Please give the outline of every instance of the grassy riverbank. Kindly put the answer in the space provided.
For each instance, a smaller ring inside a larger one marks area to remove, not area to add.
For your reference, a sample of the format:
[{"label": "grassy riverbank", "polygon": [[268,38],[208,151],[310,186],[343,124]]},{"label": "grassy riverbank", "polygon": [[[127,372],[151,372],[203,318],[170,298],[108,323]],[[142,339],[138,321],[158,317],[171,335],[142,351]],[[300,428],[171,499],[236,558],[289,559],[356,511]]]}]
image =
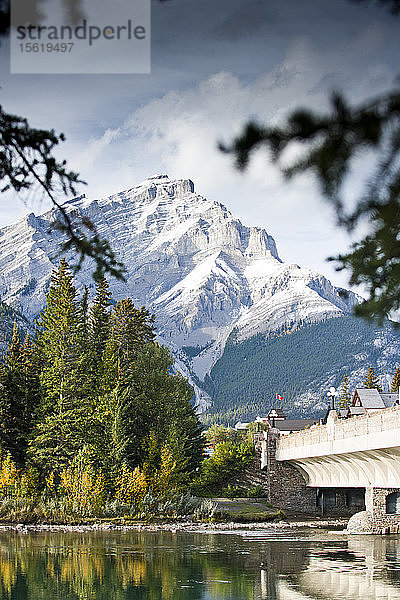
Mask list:
[{"label": "grassy riverbank", "polygon": [[280,520],[285,517],[282,511],[273,507],[267,502],[263,500],[245,499],[236,500],[224,498],[214,499],[197,498],[188,494],[179,496],[172,500],[162,501],[155,498],[147,498],[140,512],[133,506],[116,502],[110,502],[94,513],[90,511],[82,511],[81,507],[76,507],[61,500],[39,501],[35,500],[14,498],[4,499],[0,502],[0,523],[24,524],[77,525],[92,523],[110,523],[116,525],[125,525],[141,523],[167,523],[185,520],[192,522],[220,523],[229,522],[243,523],[252,522],[260,523]]},{"label": "grassy riverbank", "polygon": [[215,513],[216,520],[223,521],[228,521],[238,523],[245,523],[252,522],[254,523],[280,520],[285,517],[285,513],[279,509],[275,508],[264,499],[242,498],[238,499],[218,498],[213,498],[217,505]]}]

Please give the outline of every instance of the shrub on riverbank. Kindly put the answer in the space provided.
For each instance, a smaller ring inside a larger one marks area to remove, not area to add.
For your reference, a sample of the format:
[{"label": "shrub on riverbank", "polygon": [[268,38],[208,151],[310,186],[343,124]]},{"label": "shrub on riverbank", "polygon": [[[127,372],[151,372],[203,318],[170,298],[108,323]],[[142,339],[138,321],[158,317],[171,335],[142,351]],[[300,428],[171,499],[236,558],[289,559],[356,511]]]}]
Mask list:
[{"label": "shrub on riverbank", "polygon": [[84,508],[65,499],[39,500],[32,498],[3,498],[0,502],[0,521],[12,523],[37,524],[78,524],[96,521],[101,522],[105,520],[120,523],[191,518],[199,504],[199,500],[188,494],[178,496],[173,500],[162,500],[155,498],[147,498],[139,513],[134,505],[124,504],[114,501],[106,503],[95,511],[88,506]]},{"label": "shrub on riverbank", "polygon": [[220,443],[215,446],[214,454],[208,459],[203,461],[199,473],[195,478],[192,486],[192,490],[196,495],[203,496],[213,496],[222,488],[224,483],[233,475],[239,472],[250,463],[254,456],[254,447],[251,441],[247,439],[232,439]]},{"label": "shrub on riverbank", "polygon": [[218,504],[209,499],[205,499],[197,507],[194,512],[194,519],[197,521],[212,521],[216,512]]},{"label": "shrub on riverbank", "polygon": [[180,472],[175,473],[176,465],[168,452],[164,452],[164,458],[159,469],[151,470],[148,464],[144,464],[143,469],[138,468],[131,470],[124,466],[119,471],[114,489],[107,492],[104,474],[94,466],[88,450],[85,446],[62,472],[58,478],[51,472],[43,485],[35,471],[18,469],[9,454],[0,456],[0,520],[13,522],[36,523],[71,523],[86,519],[120,518],[149,520],[157,518],[177,518],[192,515],[201,501],[187,493],[182,493],[178,483],[181,477]]}]

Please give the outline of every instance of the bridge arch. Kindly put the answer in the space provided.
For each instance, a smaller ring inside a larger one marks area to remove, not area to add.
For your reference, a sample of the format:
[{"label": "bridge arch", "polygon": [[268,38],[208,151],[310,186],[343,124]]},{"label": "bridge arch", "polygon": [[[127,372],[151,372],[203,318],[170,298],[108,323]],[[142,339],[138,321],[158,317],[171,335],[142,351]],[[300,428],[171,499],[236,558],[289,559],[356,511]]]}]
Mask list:
[{"label": "bridge arch", "polygon": [[386,498],[386,513],[389,514],[400,514],[400,492],[391,492],[393,493],[387,495]]}]

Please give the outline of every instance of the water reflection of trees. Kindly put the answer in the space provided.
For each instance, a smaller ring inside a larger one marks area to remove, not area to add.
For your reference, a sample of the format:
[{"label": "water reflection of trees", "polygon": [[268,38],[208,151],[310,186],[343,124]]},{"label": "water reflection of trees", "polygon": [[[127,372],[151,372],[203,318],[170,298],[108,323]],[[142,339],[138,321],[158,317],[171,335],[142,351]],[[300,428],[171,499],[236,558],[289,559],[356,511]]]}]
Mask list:
[{"label": "water reflection of trees", "polygon": [[148,600],[267,600],[289,600],[305,598],[353,599],[400,598],[400,556],[398,538],[374,538],[362,537],[339,540],[291,539],[254,539],[250,536],[161,532],[97,533],[48,533],[26,535],[5,533],[0,535],[0,600],[129,600],[142,598]]},{"label": "water reflection of trees", "polygon": [[260,551],[260,547],[235,536],[224,536],[201,534],[186,534],[182,536],[168,532],[123,534],[111,533],[106,535],[94,533],[83,534],[49,533],[43,534],[0,534],[0,599],[37,600],[59,599],[68,600],[124,600],[141,597],[150,600],[191,600],[195,598],[227,598],[244,600],[259,597],[260,565],[263,560],[269,563],[273,559],[268,544]]}]

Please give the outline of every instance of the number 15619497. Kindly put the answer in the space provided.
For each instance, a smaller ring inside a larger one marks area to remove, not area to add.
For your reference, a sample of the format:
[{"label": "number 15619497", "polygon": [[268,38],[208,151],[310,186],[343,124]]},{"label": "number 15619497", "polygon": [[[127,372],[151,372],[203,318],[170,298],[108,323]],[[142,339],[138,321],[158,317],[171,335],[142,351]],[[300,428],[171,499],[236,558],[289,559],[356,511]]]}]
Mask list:
[{"label": "number 15619497", "polygon": [[70,43],[64,42],[54,44],[50,42],[44,43],[33,43],[27,42],[25,43],[20,43],[19,46],[21,52],[45,53],[56,52],[60,52],[64,53],[71,52],[74,45],[74,43]]}]

